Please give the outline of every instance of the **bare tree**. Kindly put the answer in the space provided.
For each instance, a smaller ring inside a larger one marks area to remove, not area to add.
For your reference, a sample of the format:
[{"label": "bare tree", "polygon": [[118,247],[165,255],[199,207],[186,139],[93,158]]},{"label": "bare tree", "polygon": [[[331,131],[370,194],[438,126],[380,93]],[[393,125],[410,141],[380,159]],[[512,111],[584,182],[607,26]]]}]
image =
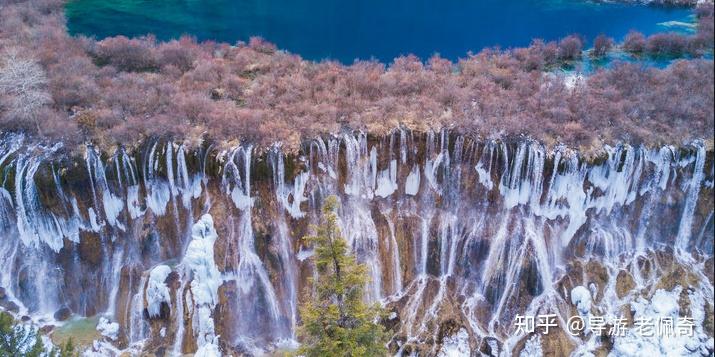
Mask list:
[{"label": "bare tree", "polygon": [[46,90],[48,81],[44,70],[35,60],[21,56],[16,49],[9,49],[0,58],[0,92],[4,98],[3,103],[11,120],[33,120],[39,133],[41,133],[41,129],[36,115],[41,107],[51,102],[51,97]]}]

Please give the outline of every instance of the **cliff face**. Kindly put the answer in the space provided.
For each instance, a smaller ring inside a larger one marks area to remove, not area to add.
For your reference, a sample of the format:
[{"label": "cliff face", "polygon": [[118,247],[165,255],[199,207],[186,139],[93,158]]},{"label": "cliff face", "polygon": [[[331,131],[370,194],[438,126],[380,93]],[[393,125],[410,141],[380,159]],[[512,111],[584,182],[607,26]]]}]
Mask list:
[{"label": "cliff face", "polygon": [[[0,265],[0,285],[7,293],[5,304],[41,321],[65,306],[81,317],[102,314],[120,327],[117,336],[104,337],[105,342],[130,351],[247,353],[287,348],[295,345],[299,303],[310,294],[311,248],[300,240],[318,220],[322,199],[331,194],[339,196],[342,231],[359,260],[367,265],[370,276],[367,299],[383,302],[391,313],[383,322],[394,335],[389,347],[393,353],[435,355],[453,348],[494,355],[537,350],[562,356],[573,351],[608,351],[627,343],[617,339],[596,340],[593,333],[571,336],[565,333],[567,319],[577,314],[628,315],[633,324],[633,304],[648,302],[657,293],[677,295],[680,315],[702,315],[696,342],[705,348],[712,335],[713,277],[713,153],[702,144],[654,149],[625,146],[604,149],[602,155],[587,160],[565,148],[550,150],[528,139],[510,142],[478,141],[445,132],[421,134],[398,130],[384,137],[350,134],[306,142],[299,154],[285,155],[277,146],[259,153],[248,145],[221,152],[208,147],[191,151],[179,144],[153,141],[130,153],[119,149],[109,157],[88,146],[83,160],[61,155],[61,148],[26,145],[20,136],[5,136],[0,144]],[[555,313],[559,331],[544,335],[515,332],[516,316]],[[583,301],[578,286],[589,295],[588,309],[581,309]]]}]

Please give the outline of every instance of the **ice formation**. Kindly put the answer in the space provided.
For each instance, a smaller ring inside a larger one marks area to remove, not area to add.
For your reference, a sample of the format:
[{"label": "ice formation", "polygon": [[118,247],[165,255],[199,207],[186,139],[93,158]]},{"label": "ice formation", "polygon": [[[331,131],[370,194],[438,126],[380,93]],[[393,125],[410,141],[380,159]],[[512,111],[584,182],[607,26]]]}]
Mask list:
[{"label": "ice formation", "polygon": [[168,276],[171,272],[171,268],[166,265],[159,265],[152,270],[149,276],[148,285],[146,291],[147,310],[150,317],[156,317],[160,315],[161,304],[164,303],[170,304],[170,295],[169,288],[166,286],[165,281]]}]

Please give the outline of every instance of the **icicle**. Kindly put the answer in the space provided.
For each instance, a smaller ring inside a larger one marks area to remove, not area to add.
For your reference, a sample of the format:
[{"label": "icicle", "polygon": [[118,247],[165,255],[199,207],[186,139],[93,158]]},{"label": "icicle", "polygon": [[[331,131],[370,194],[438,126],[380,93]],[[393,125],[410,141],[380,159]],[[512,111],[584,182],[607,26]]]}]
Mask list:
[{"label": "icicle", "polygon": [[412,169],[406,179],[405,188],[405,194],[413,196],[417,195],[420,185],[420,171],[418,165],[413,165]]},{"label": "icicle", "polygon": [[171,192],[166,181],[159,178],[156,173],[158,166],[158,160],[156,157],[157,142],[152,145],[144,170],[144,184],[147,191],[146,204],[147,206],[155,215],[162,216],[166,213],[166,208],[171,196]]}]

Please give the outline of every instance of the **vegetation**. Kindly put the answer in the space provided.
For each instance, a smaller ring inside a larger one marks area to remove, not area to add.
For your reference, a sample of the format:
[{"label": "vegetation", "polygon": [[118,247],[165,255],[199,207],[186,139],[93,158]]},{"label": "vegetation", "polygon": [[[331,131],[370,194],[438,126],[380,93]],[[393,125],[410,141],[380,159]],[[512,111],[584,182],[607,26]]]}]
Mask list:
[{"label": "vegetation", "polygon": [[54,348],[48,351],[45,347],[37,330],[26,325],[16,323],[12,316],[4,312],[0,312],[0,357],[38,357],[42,356],[55,357],[75,357],[79,355],[74,346],[72,338],[58,348]]},{"label": "vegetation", "polygon": [[5,357],[14,357],[18,356],[29,357],[37,357],[42,356],[45,351],[42,341],[37,331],[21,324],[16,324],[13,317],[8,314],[0,312],[0,356]]},{"label": "vegetation", "polygon": [[382,326],[376,322],[382,313],[378,305],[370,306],[364,302],[363,288],[368,280],[365,266],[356,263],[354,259],[348,252],[348,245],[341,235],[336,216],[337,199],[334,195],[326,199],[323,208],[323,224],[313,228],[317,234],[303,238],[313,245],[315,251],[314,260],[318,274],[317,279],[312,281],[315,289],[315,297],[305,299],[305,305],[301,307],[302,326],[298,329],[302,340],[302,345],[298,353],[305,356],[377,356],[386,355],[387,336]]},{"label": "vegetation", "polygon": [[[713,132],[713,59],[683,59],[664,69],[649,68],[636,64],[622,63],[594,72],[574,87],[560,75],[548,72],[565,64],[574,65],[580,59],[585,39],[571,35],[557,42],[534,41],[529,47],[505,50],[487,49],[454,62],[435,56],[425,62],[413,56],[397,57],[389,66],[375,61],[360,61],[348,66],[330,61],[312,62],[276,49],[272,44],[256,38],[234,46],[210,42],[199,43],[189,37],[158,43],[153,37],[129,38],[120,36],[99,40],[67,35],[61,0],[13,0],[0,2],[0,131],[20,131],[49,140],[64,140],[67,146],[90,141],[107,149],[118,144],[131,146],[143,138],[160,136],[195,143],[208,139],[220,142],[240,140],[267,146],[280,140],[286,148],[297,148],[302,140],[346,128],[364,130],[379,134],[401,125],[420,130],[450,127],[462,132],[485,137],[528,135],[549,144],[561,143],[574,147],[595,147],[620,141],[676,144]],[[713,18],[712,3],[698,7],[699,28],[694,35],[660,34],[647,37],[637,33],[630,34],[620,48],[636,56],[697,57],[713,50]],[[604,56],[612,47],[610,39],[599,37],[594,43],[593,55]]]}]

